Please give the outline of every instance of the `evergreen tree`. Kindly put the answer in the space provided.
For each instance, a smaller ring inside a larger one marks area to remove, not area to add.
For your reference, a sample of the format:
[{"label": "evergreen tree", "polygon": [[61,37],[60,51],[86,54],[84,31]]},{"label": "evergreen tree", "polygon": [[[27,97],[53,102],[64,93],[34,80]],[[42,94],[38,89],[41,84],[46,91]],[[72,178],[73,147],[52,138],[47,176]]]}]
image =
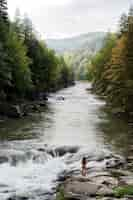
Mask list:
[{"label": "evergreen tree", "polygon": [[128,32],[128,17],[124,12],[121,16],[119,24],[119,33],[118,33],[121,37],[122,35],[123,34]]},{"label": "evergreen tree", "polygon": [[0,21],[3,21],[7,23],[8,21],[8,14],[7,10],[8,10],[7,4],[7,0],[0,0]]}]

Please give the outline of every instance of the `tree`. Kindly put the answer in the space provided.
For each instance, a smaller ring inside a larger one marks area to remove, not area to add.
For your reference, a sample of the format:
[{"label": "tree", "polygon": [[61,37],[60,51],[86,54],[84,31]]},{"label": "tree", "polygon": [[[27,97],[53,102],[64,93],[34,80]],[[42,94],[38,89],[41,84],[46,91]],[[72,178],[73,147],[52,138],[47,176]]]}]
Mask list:
[{"label": "tree", "polygon": [[107,85],[106,81],[103,76],[103,74],[105,71],[106,64],[108,63],[111,57],[113,47],[115,46],[116,42],[116,36],[114,34],[108,33],[104,41],[104,44],[102,49],[92,58],[91,63],[92,66],[94,66],[90,68],[93,69],[93,73],[94,77],[93,87],[98,91],[96,92],[100,92],[100,93],[105,91]]},{"label": "tree", "polygon": [[124,12],[121,16],[119,24],[119,35],[121,36],[126,33],[128,32],[128,17]]},{"label": "tree", "polygon": [[12,83],[11,85],[12,77],[11,68],[9,67],[7,51],[6,53],[2,43],[0,41],[0,93],[2,90],[5,91],[5,88],[10,87],[11,87]]},{"label": "tree", "polygon": [[12,24],[12,28],[14,29],[14,33],[15,31],[16,33],[19,38],[24,40],[24,36],[23,23],[21,18],[21,14],[19,9],[17,8],[15,13],[14,20]]},{"label": "tree", "polygon": [[33,36],[34,38],[34,31],[32,22],[28,16],[27,17],[27,13],[26,15],[25,13],[22,25],[23,31],[25,42],[26,44]]},{"label": "tree", "polygon": [[12,77],[12,86],[14,90],[14,92],[20,96],[24,96],[26,91],[30,89],[32,87],[31,74],[30,70],[29,65],[31,61],[30,60],[27,56],[27,50],[25,46],[24,45],[23,40],[20,40],[16,33],[10,28],[10,29],[7,42],[6,43],[6,51],[8,55],[9,65],[11,69]]},{"label": "tree", "polygon": [[7,9],[8,11],[7,2],[6,0],[0,0],[0,21],[3,21],[7,23],[8,21],[8,14]]}]

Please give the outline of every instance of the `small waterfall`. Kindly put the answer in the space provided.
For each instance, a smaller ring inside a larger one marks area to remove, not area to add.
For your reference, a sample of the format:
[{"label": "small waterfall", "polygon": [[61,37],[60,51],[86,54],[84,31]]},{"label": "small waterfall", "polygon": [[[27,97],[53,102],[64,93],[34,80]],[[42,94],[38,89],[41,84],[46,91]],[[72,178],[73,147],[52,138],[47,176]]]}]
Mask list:
[{"label": "small waterfall", "polygon": [[49,195],[54,195],[56,187],[62,176],[64,176],[67,170],[66,162],[68,158],[68,155],[72,155],[77,152],[78,148],[76,147],[70,147],[64,146],[62,147],[51,147],[36,149],[32,149],[28,151],[8,150],[4,150],[0,152],[0,190],[0,200],[7,200],[11,197],[16,200],[18,196],[21,197],[25,196],[29,199],[33,199],[38,196],[41,196],[36,200],[40,200],[43,195],[43,200]]}]

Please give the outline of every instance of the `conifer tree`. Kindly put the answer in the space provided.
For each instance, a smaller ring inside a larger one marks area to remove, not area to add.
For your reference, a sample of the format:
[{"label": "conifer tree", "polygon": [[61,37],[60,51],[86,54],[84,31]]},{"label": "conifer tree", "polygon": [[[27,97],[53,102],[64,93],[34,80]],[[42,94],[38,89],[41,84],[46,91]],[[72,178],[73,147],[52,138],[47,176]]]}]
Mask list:
[{"label": "conifer tree", "polygon": [[121,16],[119,24],[119,35],[122,36],[122,34],[127,33],[128,29],[128,17],[124,12]]},{"label": "conifer tree", "polygon": [[8,8],[7,4],[7,0],[0,0],[0,20],[6,22],[8,22],[8,11],[7,13]]}]

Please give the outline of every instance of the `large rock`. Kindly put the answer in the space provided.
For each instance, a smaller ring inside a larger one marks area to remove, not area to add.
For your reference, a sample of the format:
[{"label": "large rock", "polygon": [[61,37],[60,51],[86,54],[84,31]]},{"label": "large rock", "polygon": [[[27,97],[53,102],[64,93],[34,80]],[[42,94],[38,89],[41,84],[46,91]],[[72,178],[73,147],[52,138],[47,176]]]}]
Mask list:
[{"label": "large rock", "polygon": [[2,164],[6,162],[8,162],[8,157],[4,156],[0,156],[0,164]]},{"label": "large rock", "polygon": [[77,195],[81,195],[92,196],[96,196],[96,194],[100,186],[96,184],[89,182],[83,182],[73,181],[69,181],[71,182],[66,182],[64,186],[64,192],[65,196],[69,196],[70,194]]},{"label": "large rock", "polygon": [[121,180],[124,184],[129,185],[133,185],[133,175],[129,175],[131,176],[127,176],[121,177]]},{"label": "large rock", "polygon": [[62,147],[58,147],[54,149],[47,149],[47,152],[54,157],[59,156],[60,156],[60,157],[65,155],[67,153],[73,153],[71,154],[76,153],[77,153],[77,152],[79,148],[80,147],[74,146],[76,147],[68,146],[60,146]]},{"label": "large rock", "polygon": [[19,105],[14,105],[6,103],[0,103],[0,114],[10,117],[17,118],[19,118],[23,116],[23,111],[22,113],[21,109]]},{"label": "large rock", "polygon": [[93,178],[92,177],[93,182],[95,182],[97,184],[103,184],[111,188],[116,187],[118,184],[118,180],[117,179],[113,177],[103,176],[98,176]]},{"label": "large rock", "polygon": [[104,186],[100,188],[97,193],[98,196],[109,196],[109,197],[113,196],[114,192],[113,194],[113,190],[106,186]]}]

